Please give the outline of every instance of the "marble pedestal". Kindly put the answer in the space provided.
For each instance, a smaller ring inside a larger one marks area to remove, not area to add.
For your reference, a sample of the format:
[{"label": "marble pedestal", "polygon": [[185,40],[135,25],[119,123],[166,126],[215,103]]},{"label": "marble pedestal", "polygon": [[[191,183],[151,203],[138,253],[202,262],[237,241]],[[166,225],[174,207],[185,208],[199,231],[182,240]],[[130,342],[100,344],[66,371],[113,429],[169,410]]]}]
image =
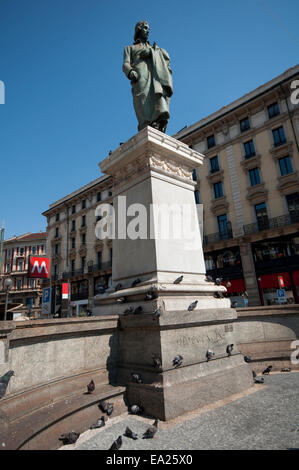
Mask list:
[{"label": "marble pedestal", "polygon": [[[251,370],[235,346],[231,358],[226,355],[226,345],[238,343],[234,333],[235,310],[230,308],[230,300],[222,297],[225,288],[205,281],[205,270],[199,220],[194,197],[194,183],[191,171],[202,164],[204,156],[180,142],[148,126],[118,148],[100,164],[102,171],[112,176],[114,184],[115,237],[113,241],[113,258],[112,265],[113,285],[109,292],[95,297],[93,315],[120,314],[118,382],[127,386],[127,394],[129,402],[143,405],[147,414],[166,420],[248,388],[253,383]],[[180,367],[173,366],[173,358],[179,354],[184,358]],[[143,383],[133,383],[131,373],[139,373]],[[161,358],[161,368],[154,367],[152,355]],[[97,229],[98,237],[103,236],[103,218]],[[215,353],[211,360],[207,362],[206,353],[209,348]],[[141,313],[125,313],[130,307],[133,311],[139,307],[143,309]],[[153,292],[153,299],[146,300],[147,291]],[[188,306],[196,300],[197,306],[190,311]],[[162,313],[159,317],[154,314],[158,307]],[[183,276],[181,283],[174,283],[179,276]]]}]

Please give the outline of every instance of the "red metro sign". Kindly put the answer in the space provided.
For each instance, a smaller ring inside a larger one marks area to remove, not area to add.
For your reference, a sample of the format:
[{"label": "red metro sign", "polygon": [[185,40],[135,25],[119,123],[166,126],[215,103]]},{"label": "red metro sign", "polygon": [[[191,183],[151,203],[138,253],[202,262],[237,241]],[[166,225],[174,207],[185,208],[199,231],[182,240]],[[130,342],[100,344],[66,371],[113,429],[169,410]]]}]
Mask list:
[{"label": "red metro sign", "polygon": [[49,258],[41,257],[32,257],[30,258],[29,271],[29,277],[34,278],[49,278]]}]

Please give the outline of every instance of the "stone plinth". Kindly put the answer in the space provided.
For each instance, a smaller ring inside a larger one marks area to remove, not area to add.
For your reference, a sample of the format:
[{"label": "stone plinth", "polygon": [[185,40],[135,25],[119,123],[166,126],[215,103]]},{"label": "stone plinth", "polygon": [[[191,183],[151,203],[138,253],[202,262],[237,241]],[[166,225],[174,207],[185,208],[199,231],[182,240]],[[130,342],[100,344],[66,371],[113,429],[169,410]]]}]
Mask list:
[{"label": "stone plinth", "polygon": [[[100,164],[102,171],[112,176],[114,184],[115,236],[113,240],[112,285],[110,292],[95,297],[93,313],[97,315],[120,314],[120,323],[118,382],[127,386],[128,398],[131,404],[138,402],[144,406],[147,413],[162,419],[168,419],[247,388],[252,384],[251,370],[235,346],[233,357],[227,357],[226,348],[229,343],[237,344],[233,329],[236,313],[230,306],[230,301],[222,296],[226,288],[205,281],[205,268],[200,231],[200,222],[194,196],[195,183],[192,178],[192,171],[202,164],[204,156],[180,142],[148,126],[121,146]],[[177,368],[173,367],[173,359],[178,354],[183,355],[183,365]],[[136,384],[131,381],[131,375],[134,371],[141,375],[142,383]],[[162,368],[153,367],[152,355],[158,356],[162,362]],[[207,349],[212,349],[215,353],[211,361],[206,360]],[[139,306],[142,313],[135,314],[125,313],[130,308],[134,311]],[[153,314],[159,306],[163,315],[158,317]],[[194,309],[187,310],[194,301],[198,301]],[[150,291],[154,297],[148,301],[146,295]],[[182,275],[181,283],[174,282]],[[138,283],[131,287],[136,278]]]}]

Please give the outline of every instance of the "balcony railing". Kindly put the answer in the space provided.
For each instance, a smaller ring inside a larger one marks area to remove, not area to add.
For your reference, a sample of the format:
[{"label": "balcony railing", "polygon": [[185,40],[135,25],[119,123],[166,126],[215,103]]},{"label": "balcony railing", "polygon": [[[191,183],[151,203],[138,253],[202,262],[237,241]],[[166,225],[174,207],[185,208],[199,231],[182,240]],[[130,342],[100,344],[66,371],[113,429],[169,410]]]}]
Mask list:
[{"label": "balcony railing", "polygon": [[96,264],[92,264],[88,265],[88,272],[91,273],[95,272],[108,270],[112,268],[112,262],[110,261],[108,262],[107,262]]},{"label": "balcony railing", "polygon": [[203,239],[203,243],[206,245],[207,244],[216,243],[220,241],[229,239],[233,238],[233,235],[232,230],[225,230],[227,231],[214,233],[212,234],[204,235]]},{"label": "balcony railing", "polygon": [[295,213],[287,214],[273,218],[264,219],[261,221],[246,225],[243,226],[244,234],[247,235],[265,230],[273,229],[287,225],[290,225],[295,223],[299,223],[299,213],[297,210]]}]

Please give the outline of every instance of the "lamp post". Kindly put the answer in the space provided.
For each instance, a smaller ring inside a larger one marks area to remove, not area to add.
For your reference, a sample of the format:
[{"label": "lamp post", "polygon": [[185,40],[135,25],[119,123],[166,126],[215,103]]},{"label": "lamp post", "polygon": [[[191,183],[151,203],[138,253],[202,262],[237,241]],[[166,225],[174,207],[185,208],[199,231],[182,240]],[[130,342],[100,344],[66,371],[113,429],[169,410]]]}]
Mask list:
[{"label": "lamp post", "polygon": [[11,278],[12,277],[7,277],[4,281],[4,288],[6,292],[5,305],[4,317],[4,321],[6,321],[7,317],[7,310],[8,300],[9,292],[12,287],[13,281]]}]

